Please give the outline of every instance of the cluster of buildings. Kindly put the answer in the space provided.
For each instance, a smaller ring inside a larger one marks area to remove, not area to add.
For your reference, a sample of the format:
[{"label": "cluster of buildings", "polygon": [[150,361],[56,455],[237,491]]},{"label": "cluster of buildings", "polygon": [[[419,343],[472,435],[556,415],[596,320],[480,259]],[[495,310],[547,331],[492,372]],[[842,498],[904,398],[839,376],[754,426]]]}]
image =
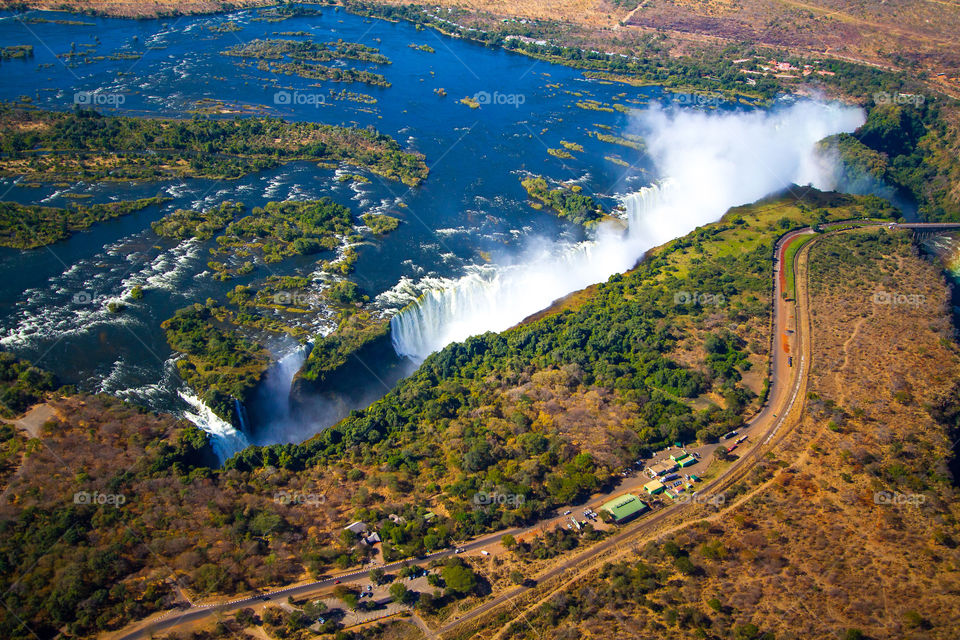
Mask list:
[{"label": "cluster of buildings", "polygon": [[[644,485],[644,490],[651,495],[656,495],[666,492],[670,497],[674,497],[672,489],[678,493],[686,490],[681,486],[685,483],[677,471],[695,464],[699,461],[698,456],[689,454],[684,451],[677,453],[671,454],[669,458],[648,467],[646,472],[653,479]],[[687,476],[692,482],[699,479],[695,476]]]},{"label": "cluster of buildings", "polygon": [[[815,60],[813,64],[805,64],[801,67],[794,66],[792,63],[774,59],[757,61],[757,66],[760,70],[750,69],[740,69],[741,73],[764,76],[771,74],[778,78],[787,79],[795,79],[801,76],[805,77],[814,74],[825,76],[832,76],[836,73],[814,68],[820,62]],[[754,60],[751,58],[741,58],[743,59],[732,60],[733,64],[743,64]]]}]

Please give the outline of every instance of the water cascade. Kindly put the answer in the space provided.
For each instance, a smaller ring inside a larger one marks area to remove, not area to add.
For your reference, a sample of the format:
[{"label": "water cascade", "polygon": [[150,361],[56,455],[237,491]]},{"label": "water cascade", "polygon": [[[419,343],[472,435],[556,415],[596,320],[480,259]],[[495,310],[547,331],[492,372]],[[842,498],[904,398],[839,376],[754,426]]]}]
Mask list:
[{"label": "water cascade", "polygon": [[803,100],[767,111],[707,113],[693,111],[650,109],[636,123],[646,140],[648,151],[662,175],[670,177],[622,198],[629,228],[622,234],[600,228],[592,241],[528,249],[510,265],[477,267],[459,279],[446,281],[442,287],[429,289],[391,319],[392,341],[397,354],[419,361],[448,344],[487,331],[503,331],[550,304],[556,299],[633,267],[644,252],[720,218],[731,207],[749,203],[797,183],[833,189],[835,173],[816,152],[816,143],[827,136],[854,129],[864,121],[860,109]]},{"label": "water cascade", "polygon": [[309,344],[297,345],[270,367],[258,388],[251,404],[254,427],[246,432],[259,444],[268,444],[278,442],[293,442],[303,440],[305,436],[301,432],[305,425],[292,414],[290,393],[294,379],[313,347]]},{"label": "water cascade", "polygon": [[249,422],[246,409],[240,401],[236,398],[234,398],[235,408],[240,424],[240,431],[245,434],[249,434]]},{"label": "water cascade", "polygon": [[218,416],[197,397],[188,391],[182,390],[177,393],[192,409],[183,411],[183,417],[210,435],[213,448],[221,462],[226,460],[250,445],[246,435]]}]

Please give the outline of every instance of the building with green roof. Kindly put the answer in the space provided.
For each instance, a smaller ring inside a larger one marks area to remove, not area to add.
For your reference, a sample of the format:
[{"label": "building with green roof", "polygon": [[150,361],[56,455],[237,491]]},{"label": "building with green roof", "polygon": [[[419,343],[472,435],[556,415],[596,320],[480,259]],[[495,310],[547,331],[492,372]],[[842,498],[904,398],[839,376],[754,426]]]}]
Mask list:
[{"label": "building with green roof", "polygon": [[632,494],[625,494],[602,505],[601,509],[608,512],[613,518],[616,523],[622,523],[627,521],[646,511],[649,507],[636,496]]},{"label": "building with green roof", "polygon": [[651,495],[655,495],[662,492],[665,488],[662,482],[658,480],[654,480],[644,485],[644,489]]}]

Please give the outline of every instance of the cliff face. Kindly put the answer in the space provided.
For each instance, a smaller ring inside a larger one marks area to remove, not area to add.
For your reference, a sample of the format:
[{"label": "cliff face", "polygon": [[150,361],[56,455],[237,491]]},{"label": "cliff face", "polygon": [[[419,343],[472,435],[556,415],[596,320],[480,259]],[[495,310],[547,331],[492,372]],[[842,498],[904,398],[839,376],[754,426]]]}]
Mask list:
[{"label": "cliff face", "polygon": [[[362,400],[371,401],[389,391],[401,377],[410,373],[414,367],[412,362],[398,358],[393,349],[388,322],[360,338],[354,340],[339,331],[325,338],[318,339],[303,366],[294,379],[290,392],[291,409],[295,412],[308,410],[318,402],[363,406]],[[343,409],[344,415],[350,409]]]}]

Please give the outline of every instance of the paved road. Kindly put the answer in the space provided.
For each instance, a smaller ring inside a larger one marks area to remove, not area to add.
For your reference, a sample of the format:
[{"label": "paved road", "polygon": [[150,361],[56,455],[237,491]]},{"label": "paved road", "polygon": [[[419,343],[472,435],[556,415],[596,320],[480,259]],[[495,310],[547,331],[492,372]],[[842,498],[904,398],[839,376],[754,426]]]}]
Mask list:
[{"label": "paved road", "polygon": [[[795,406],[805,381],[807,362],[803,352],[804,327],[796,323],[793,301],[784,300],[779,272],[782,267],[783,253],[789,243],[801,236],[814,233],[810,228],[790,232],[782,237],[775,246],[773,276],[773,338],[771,384],[767,405],[745,426],[754,434],[754,446],[741,455],[721,476],[703,485],[697,492],[702,497],[716,496],[743,476],[755,463],[760,451],[767,448],[760,446],[757,434],[762,433],[766,436],[764,445],[782,436],[781,429],[785,419]],[[677,502],[642,519],[576,556],[536,577],[539,584],[591,561],[633,538],[652,532],[661,524],[684,508],[690,502]],[[534,587],[520,586],[477,607],[438,630],[438,634],[444,634],[499,607]],[[783,349],[782,336],[786,336],[789,352]],[[788,364],[791,354],[794,358],[793,365]]]},{"label": "paved road", "polygon": [[[698,494],[702,496],[716,495],[744,475],[754,463],[758,453],[763,448],[757,434],[764,434],[762,444],[766,445],[779,439],[785,418],[795,406],[806,377],[808,363],[804,353],[804,332],[794,316],[794,309],[798,306],[806,312],[806,304],[800,299],[797,305],[783,299],[780,274],[784,249],[793,239],[813,233],[810,228],[790,232],[779,240],[775,247],[773,271],[773,296],[771,385],[766,406],[744,426],[753,434],[754,445],[740,456],[720,477],[700,487]],[[369,570],[365,569],[313,582],[288,587],[257,596],[247,597],[214,605],[201,605],[178,611],[172,611],[148,623],[142,623],[115,640],[136,640],[189,623],[269,602],[307,596],[337,584],[356,581],[366,577]],[[590,560],[631,538],[650,532],[685,506],[686,502],[678,502],[625,527],[615,534],[561,565],[537,577],[540,582],[548,580]],[[521,586],[481,605],[438,631],[443,633],[474,619],[520,595],[530,588]],[[916,229],[959,229],[960,223],[913,223],[899,224],[852,221],[849,228],[868,226]],[[544,526],[542,522],[533,526],[497,532],[460,545],[466,551],[477,549],[497,542],[506,534],[518,535]],[[450,549],[419,558],[381,566],[389,572],[409,564],[418,565],[453,555],[454,551]]]}]

